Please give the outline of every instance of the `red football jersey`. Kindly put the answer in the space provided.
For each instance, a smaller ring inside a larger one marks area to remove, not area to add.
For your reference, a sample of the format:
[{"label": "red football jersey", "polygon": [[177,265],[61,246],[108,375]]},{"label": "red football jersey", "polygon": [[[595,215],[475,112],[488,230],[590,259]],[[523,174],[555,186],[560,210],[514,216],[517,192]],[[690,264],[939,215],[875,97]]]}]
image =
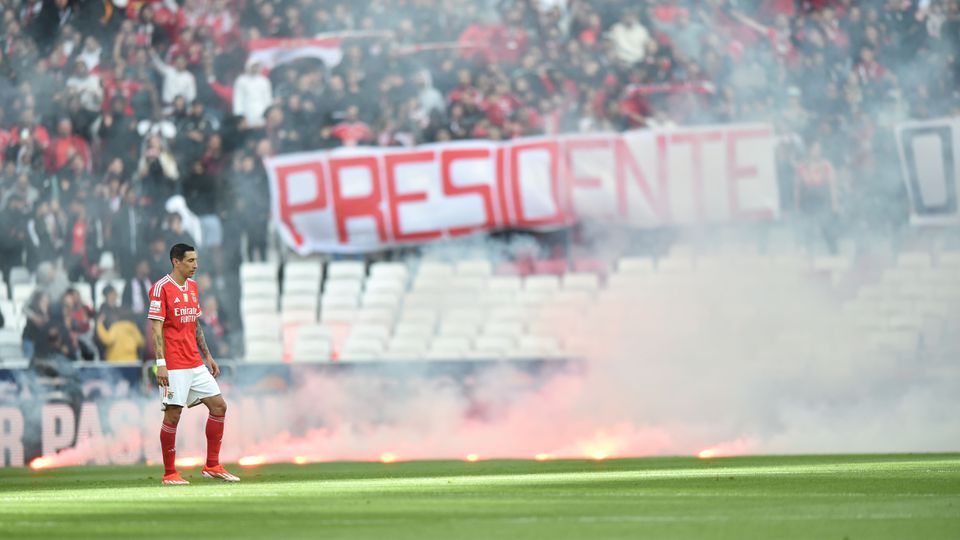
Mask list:
[{"label": "red football jersey", "polygon": [[183,286],[178,285],[171,276],[167,275],[156,282],[151,289],[148,319],[163,321],[163,330],[164,352],[168,370],[179,369],[191,369],[203,365],[196,339],[196,325],[201,313],[197,283],[189,278]]}]

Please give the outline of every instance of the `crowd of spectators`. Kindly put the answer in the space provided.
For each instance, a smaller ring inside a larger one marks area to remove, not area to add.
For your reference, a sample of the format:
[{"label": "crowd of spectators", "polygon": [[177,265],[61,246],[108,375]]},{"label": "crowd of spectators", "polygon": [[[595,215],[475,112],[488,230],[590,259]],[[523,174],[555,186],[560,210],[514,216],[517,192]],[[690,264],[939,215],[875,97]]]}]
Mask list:
[{"label": "crowd of spectators", "polygon": [[[956,114],[960,106],[960,0],[368,0],[0,0],[0,268],[8,280],[12,265],[54,275],[30,302],[23,349],[28,355],[61,354],[69,358],[118,358],[144,348],[142,317],[148,283],[168,271],[166,251],[172,239],[193,241],[202,248],[200,291],[212,303],[204,318],[224,355],[240,327],[237,289],[239,261],[266,257],[269,190],[260,158],[278,153],[352,145],[404,145],[469,138],[505,139],[535,134],[748,121],[771,121],[779,134],[778,161],[784,207],[809,217],[833,249],[838,222],[894,225],[906,213],[901,181],[887,160],[893,154],[891,124],[903,119]],[[247,62],[247,45],[256,38],[307,38],[319,34],[340,35],[343,56],[337,66],[306,58],[272,67]],[[62,283],[98,280],[106,251],[127,287],[97,315]]]}]

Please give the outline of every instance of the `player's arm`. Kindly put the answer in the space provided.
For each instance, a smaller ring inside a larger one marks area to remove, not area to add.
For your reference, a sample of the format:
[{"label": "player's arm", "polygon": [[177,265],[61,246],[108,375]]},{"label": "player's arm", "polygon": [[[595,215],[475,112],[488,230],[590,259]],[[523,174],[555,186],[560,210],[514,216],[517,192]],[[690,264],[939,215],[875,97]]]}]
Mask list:
[{"label": "player's arm", "polygon": [[210,352],[205,340],[205,336],[201,324],[197,321],[196,328],[196,339],[199,350],[202,356],[206,361],[208,369],[214,377],[218,376],[220,372],[218,365]]},{"label": "player's arm", "polygon": [[163,330],[163,320],[150,319],[151,327],[153,336],[154,348],[157,361],[157,370],[156,374],[158,383],[162,386],[169,386],[168,370],[165,365]]}]

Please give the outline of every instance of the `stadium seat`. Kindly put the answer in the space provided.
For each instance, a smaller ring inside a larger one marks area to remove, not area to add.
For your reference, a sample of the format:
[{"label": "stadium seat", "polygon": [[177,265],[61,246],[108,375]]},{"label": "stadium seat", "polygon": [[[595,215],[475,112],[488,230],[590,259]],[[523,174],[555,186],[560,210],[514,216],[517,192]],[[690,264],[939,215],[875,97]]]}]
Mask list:
[{"label": "stadium seat", "polygon": [[9,290],[6,283],[2,278],[2,275],[0,275],[0,299],[4,300],[8,300],[10,297]]},{"label": "stadium seat", "polygon": [[425,278],[434,279],[450,277],[454,275],[454,270],[453,266],[447,263],[431,261],[422,261],[416,270],[416,275],[417,279]]},{"label": "stadium seat", "polygon": [[424,356],[428,350],[428,340],[424,338],[410,337],[394,337],[388,343],[387,352],[394,353],[398,356],[406,356],[411,359],[415,359]]},{"label": "stadium seat", "polygon": [[439,330],[439,336],[444,337],[458,337],[473,338],[478,332],[480,325],[480,321],[450,320],[441,320]]},{"label": "stadium seat", "polygon": [[546,291],[550,292],[558,290],[559,288],[560,281],[558,277],[553,275],[533,275],[527,277],[524,281],[524,291]]},{"label": "stadium seat", "polygon": [[276,283],[278,275],[277,266],[271,262],[247,262],[241,264],[240,270],[241,280],[244,285],[253,281],[264,281]]},{"label": "stadium seat", "polygon": [[398,317],[399,322],[408,323],[434,324],[439,316],[438,311],[432,308],[417,308],[404,306]]},{"label": "stadium seat", "polygon": [[361,303],[364,307],[371,308],[387,308],[392,310],[401,303],[401,298],[398,293],[392,292],[366,291],[362,297]]},{"label": "stadium seat", "polygon": [[467,275],[463,276],[457,276],[450,284],[453,291],[465,293],[476,293],[485,289],[487,280],[486,276],[478,275]]},{"label": "stadium seat", "polygon": [[283,324],[298,323],[313,323],[317,322],[317,314],[315,310],[303,309],[286,309],[281,312],[281,320]]},{"label": "stadium seat", "polygon": [[354,320],[359,323],[370,323],[391,325],[394,320],[394,310],[377,307],[371,307],[369,308],[362,308],[358,310]]},{"label": "stadium seat", "polygon": [[324,293],[320,301],[321,310],[335,308],[355,308],[359,306],[359,297],[354,294],[338,294]]},{"label": "stadium seat", "polygon": [[417,321],[415,322],[400,321],[395,325],[393,333],[394,337],[415,338],[428,338],[434,334],[435,327],[433,322],[427,323]]},{"label": "stadium seat", "polygon": [[256,314],[254,315],[248,315],[244,320],[244,333],[247,339],[255,338],[268,338],[274,340],[280,339],[281,321],[279,316],[275,314]]},{"label": "stadium seat", "polygon": [[309,260],[302,260],[300,261],[291,261],[286,263],[283,268],[284,281],[296,280],[311,281],[315,281],[319,283],[323,275],[323,264],[318,260],[313,261]]},{"label": "stadium seat", "polygon": [[488,292],[499,292],[514,293],[521,290],[523,282],[518,276],[495,276],[488,279],[486,284]]},{"label": "stadium seat", "polygon": [[401,262],[376,262],[371,265],[370,270],[370,278],[375,279],[390,279],[395,281],[406,282],[409,275],[409,271],[406,264]]},{"label": "stadium seat", "polygon": [[367,281],[364,288],[365,292],[380,293],[389,293],[399,295],[405,292],[406,287],[402,282],[393,278],[388,277],[386,278],[372,278]]},{"label": "stadium seat", "polygon": [[562,276],[562,288],[565,290],[574,290],[595,291],[599,289],[600,285],[599,275],[591,273],[571,273]]},{"label": "stadium seat", "polygon": [[360,261],[333,261],[328,263],[327,268],[327,273],[328,279],[334,280],[351,279],[362,280],[366,274],[365,264]]},{"label": "stadium seat", "polygon": [[283,295],[311,295],[315,296],[319,294],[321,287],[321,283],[319,278],[305,277],[288,277],[284,279],[283,290]]},{"label": "stadium seat", "polygon": [[373,339],[377,339],[384,342],[390,337],[390,329],[387,325],[364,323],[357,323],[351,328],[348,340],[351,340],[356,338]]},{"label": "stadium seat", "polygon": [[108,251],[103,251],[99,259],[99,267],[102,272],[107,275],[113,274],[115,267],[115,258],[112,252]]},{"label": "stadium seat", "polygon": [[344,346],[338,357],[342,361],[377,361],[384,350],[384,345],[382,341],[377,339],[361,338],[363,339],[350,339]]},{"label": "stadium seat", "polygon": [[456,274],[460,276],[478,276],[480,277],[492,275],[492,264],[487,260],[468,260],[456,263],[455,268]]},{"label": "stadium seat", "polygon": [[320,319],[322,323],[345,323],[352,322],[356,319],[358,310],[354,308],[344,307],[321,307]]},{"label": "stadium seat", "polygon": [[277,298],[279,292],[278,290],[276,281],[250,280],[251,281],[246,281],[241,284],[241,289],[243,297],[247,298],[258,297]]},{"label": "stadium seat", "polygon": [[457,360],[462,359],[471,348],[469,339],[453,337],[445,338],[437,337],[431,343],[430,348],[425,357],[432,360]]},{"label": "stadium seat", "polygon": [[285,311],[290,310],[305,310],[316,311],[319,303],[317,296],[309,294],[295,294],[285,293],[281,300],[281,310]]},{"label": "stadium seat", "polygon": [[324,295],[339,294],[346,295],[351,294],[357,296],[361,293],[363,286],[362,281],[354,278],[336,279],[330,278],[325,281],[324,288]]},{"label": "stadium seat", "polygon": [[302,337],[295,340],[291,356],[294,362],[304,363],[317,362],[325,362],[330,360],[332,352],[332,348],[329,341],[325,339],[303,339]]},{"label": "stadium seat", "polygon": [[495,320],[489,320],[483,325],[481,333],[483,337],[516,338],[524,333],[524,325],[519,321],[507,321]]},{"label": "stadium seat", "polygon": [[252,340],[248,339],[245,344],[245,358],[247,361],[266,362],[280,362],[282,359],[282,344],[276,340]]},{"label": "stadium seat", "polygon": [[634,257],[622,257],[617,263],[617,272],[623,274],[637,274],[652,273],[654,270],[654,265],[652,260],[648,258]]},{"label": "stadium seat", "polygon": [[277,311],[277,301],[275,298],[265,297],[249,297],[245,295],[241,298],[241,312],[246,314],[265,313],[272,313]]},{"label": "stadium seat", "polygon": [[516,343],[512,338],[505,336],[481,336],[474,341],[474,350],[478,353],[478,357],[500,358],[505,356],[516,347]]}]

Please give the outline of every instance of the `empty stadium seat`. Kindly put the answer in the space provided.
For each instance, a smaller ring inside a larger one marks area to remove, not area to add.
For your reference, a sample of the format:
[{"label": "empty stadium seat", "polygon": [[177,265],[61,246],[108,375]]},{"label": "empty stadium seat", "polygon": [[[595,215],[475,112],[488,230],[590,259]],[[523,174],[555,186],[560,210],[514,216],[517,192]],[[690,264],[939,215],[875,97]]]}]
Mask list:
[{"label": "empty stadium seat", "polygon": [[277,302],[276,298],[264,296],[255,296],[251,297],[244,295],[241,300],[241,312],[250,314],[259,313],[267,313],[276,312],[277,308]]},{"label": "empty stadium seat", "polygon": [[576,290],[595,291],[599,289],[600,285],[599,275],[591,273],[571,273],[562,276],[562,288],[566,290]]},{"label": "empty stadium seat", "polygon": [[255,281],[266,281],[276,283],[278,275],[278,270],[276,264],[269,262],[247,262],[241,264],[240,269],[241,280],[245,286],[248,282]]},{"label": "empty stadium seat", "polygon": [[375,308],[388,308],[393,309],[400,303],[401,299],[400,294],[395,292],[375,291],[367,291],[362,295],[361,303],[364,307]]},{"label": "empty stadium seat", "polygon": [[431,261],[422,261],[419,265],[416,272],[417,278],[431,278],[429,279],[446,278],[454,275],[454,267],[447,263]]},{"label": "empty stadium seat", "polygon": [[26,267],[16,266],[10,269],[9,281],[11,285],[22,284],[34,284],[34,278]]},{"label": "empty stadium seat", "polygon": [[241,283],[241,291],[244,298],[257,297],[277,298],[279,291],[275,280],[268,281],[255,279]]},{"label": "empty stadium seat", "polygon": [[462,276],[489,276],[493,273],[492,264],[487,260],[469,260],[456,263],[455,268],[456,274]]},{"label": "empty stadium seat", "polygon": [[387,278],[398,281],[404,282],[408,279],[409,272],[406,264],[401,262],[376,262],[371,265],[370,272],[371,279],[378,279]]},{"label": "empty stadium seat", "polygon": [[245,346],[245,358],[248,361],[265,362],[280,362],[282,359],[282,344],[276,340],[247,339]]},{"label": "empty stadium seat", "polygon": [[332,348],[330,342],[324,339],[297,339],[294,344],[291,356],[292,361],[305,363],[314,362],[324,362],[330,360],[332,353]]},{"label": "empty stadium seat", "polygon": [[310,294],[303,294],[285,293],[281,300],[281,308],[283,311],[292,310],[305,310],[316,311],[319,303],[317,296]]},{"label": "empty stadium seat", "polygon": [[244,333],[247,339],[254,338],[266,338],[276,340],[280,338],[281,324],[281,320],[279,316],[275,314],[256,314],[254,315],[247,315],[244,321]]},{"label": "empty stadium seat", "polygon": [[357,296],[361,293],[363,286],[362,281],[354,278],[338,279],[330,279],[326,280],[323,291],[325,296],[333,294],[348,295],[353,295]]},{"label": "empty stadium seat", "polygon": [[22,306],[27,302],[28,302],[33,292],[35,286],[31,283],[22,282],[12,284],[12,299],[18,306]]},{"label": "empty stadium seat", "polygon": [[624,274],[633,274],[652,273],[654,270],[654,265],[652,260],[648,258],[634,257],[622,257],[617,263],[617,272]]},{"label": "empty stadium seat", "polygon": [[470,340],[465,338],[453,337],[438,337],[431,342],[429,351],[425,355],[426,359],[439,360],[457,360],[462,359],[471,348]]},{"label": "empty stadium seat", "polygon": [[350,339],[344,346],[343,350],[341,350],[338,356],[339,360],[344,361],[373,361],[377,360],[384,350],[384,345],[381,340],[369,338],[360,338],[356,339]]},{"label": "empty stadium seat", "polygon": [[321,261],[302,260],[304,261],[295,261],[287,262],[283,268],[284,280],[287,281],[293,280],[312,281],[320,282],[323,274],[323,267]]},{"label": "empty stadium seat", "polygon": [[286,309],[281,312],[281,320],[283,324],[298,323],[315,323],[317,320],[317,314],[315,310],[303,309]]},{"label": "empty stadium seat", "polygon": [[359,261],[334,261],[327,264],[327,274],[328,278],[333,280],[348,279],[355,279],[359,280],[364,278],[366,273],[364,263]]},{"label": "empty stadium seat", "polygon": [[545,291],[552,292],[558,290],[560,285],[560,281],[558,277],[553,275],[534,275],[532,276],[528,276],[524,281],[524,291]]}]

